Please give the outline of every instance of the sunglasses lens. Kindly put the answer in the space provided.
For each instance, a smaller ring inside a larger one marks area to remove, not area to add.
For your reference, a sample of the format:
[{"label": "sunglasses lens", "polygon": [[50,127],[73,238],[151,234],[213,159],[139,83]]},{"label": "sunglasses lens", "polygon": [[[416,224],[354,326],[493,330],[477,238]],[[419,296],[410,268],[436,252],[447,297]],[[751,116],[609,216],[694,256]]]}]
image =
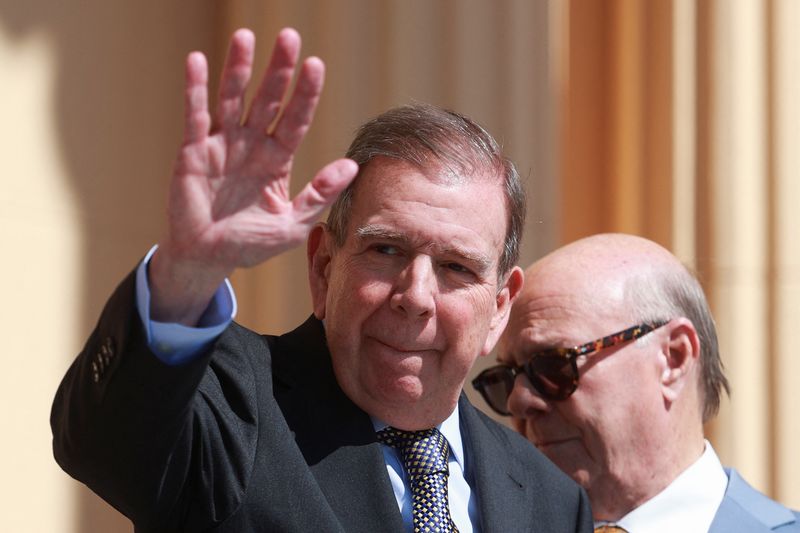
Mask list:
[{"label": "sunglasses lens", "polygon": [[532,384],[546,399],[563,400],[570,396],[577,386],[577,378],[570,360],[560,355],[542,355],[532,358],[526,365],[527,372]]},{"label": "sunglasses lens", "polygon": [[474,387],[480,392],[489,406],[497,412],[504,415],[510,415],[507,406],[507,401],[514,385],[514,376],[511,369],[504,366],[496,366],[483,371],[473,382]]}]

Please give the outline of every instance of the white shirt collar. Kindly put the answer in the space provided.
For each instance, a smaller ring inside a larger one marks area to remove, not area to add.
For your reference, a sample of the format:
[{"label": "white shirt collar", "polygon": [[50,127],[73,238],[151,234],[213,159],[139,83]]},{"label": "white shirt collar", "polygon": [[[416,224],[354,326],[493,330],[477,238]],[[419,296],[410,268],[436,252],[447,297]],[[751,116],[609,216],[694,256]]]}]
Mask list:
[{"label": "white shirt collar", "polygon": [[689,533],[707,533],[727,489],[728,478],[719,460],[710,443],[706,439],[704,452],[697,461],[691,465],[658,494],[626,515],[615,523],[631,533],[669,533],[677,531]]}]

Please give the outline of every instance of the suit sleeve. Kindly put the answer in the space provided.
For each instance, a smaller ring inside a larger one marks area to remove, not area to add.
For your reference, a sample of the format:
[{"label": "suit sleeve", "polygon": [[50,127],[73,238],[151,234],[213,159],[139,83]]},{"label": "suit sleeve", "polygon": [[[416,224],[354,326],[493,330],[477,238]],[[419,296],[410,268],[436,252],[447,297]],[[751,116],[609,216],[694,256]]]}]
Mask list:
[{"label": "suit sleeve", "polygon": [[[59,465],[72,476],[88,486],[144,530],[169,531],[204,529],[225,519],[239,506],[253,462],[257,432],[256,387],[253,363],[242,354],[254,351],[240,349],[230,327],[206,353],[182,366],[167,366],[149,350],[135,306],[135,286],[133,273],[124,280],[111,297],[87,343],[68,370],[57,391],[51,411],[54,456]],[[260,352],[269,357],[264,341]]]}]

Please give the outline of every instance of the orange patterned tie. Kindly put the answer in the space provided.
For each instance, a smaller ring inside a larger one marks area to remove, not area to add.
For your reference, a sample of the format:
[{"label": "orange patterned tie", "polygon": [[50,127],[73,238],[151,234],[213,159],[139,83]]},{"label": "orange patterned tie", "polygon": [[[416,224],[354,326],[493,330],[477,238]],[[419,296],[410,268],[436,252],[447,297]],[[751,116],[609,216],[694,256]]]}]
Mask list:
[{"label": "orange patterned tie", "polygon": [[606,524],[594,528],[594,533],[629,533],[625,529],[619,526]]}]

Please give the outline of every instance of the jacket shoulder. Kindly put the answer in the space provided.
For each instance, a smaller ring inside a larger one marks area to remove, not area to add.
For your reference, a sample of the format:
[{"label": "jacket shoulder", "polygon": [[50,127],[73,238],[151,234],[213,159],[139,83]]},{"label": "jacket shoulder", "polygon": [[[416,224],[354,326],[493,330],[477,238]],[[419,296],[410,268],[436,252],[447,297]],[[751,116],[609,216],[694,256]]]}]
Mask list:
[{"label": "jacket shoulder", "polygon": [[735,469],[725,468],[729,480],[724,497],[709,531],[713,533],[744,531],[750,532],[761,531],[800,532],[800,514],[771,499],[747,483]]}]

